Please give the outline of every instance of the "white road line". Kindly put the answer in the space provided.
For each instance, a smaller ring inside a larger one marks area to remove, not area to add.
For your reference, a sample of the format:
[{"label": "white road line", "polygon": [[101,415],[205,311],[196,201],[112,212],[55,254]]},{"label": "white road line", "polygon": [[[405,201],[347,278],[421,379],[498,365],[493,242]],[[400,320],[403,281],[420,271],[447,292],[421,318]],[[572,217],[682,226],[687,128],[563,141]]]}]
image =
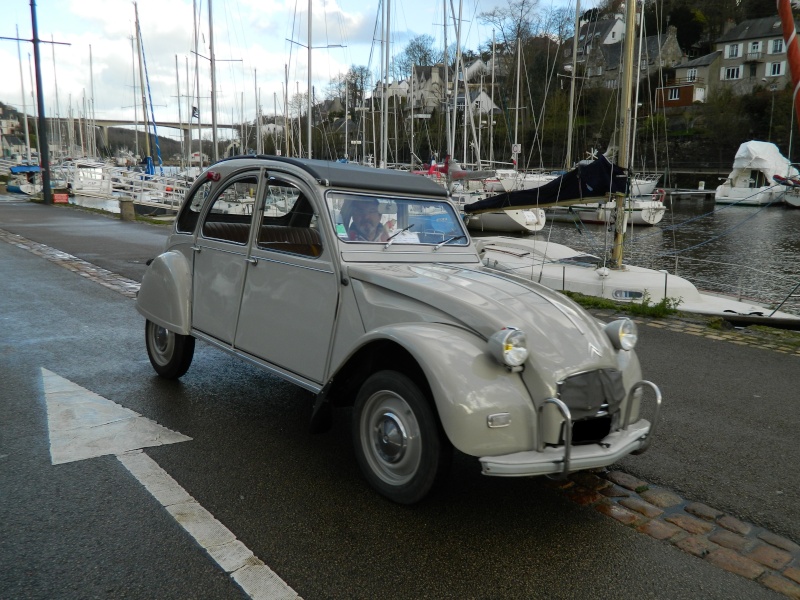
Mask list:
[{"label": "white road line", "polygon": [[279,600],[300,598],[298,594],[244,545],[236,536],[205,509],[150,457],[141,448],[187,441],[191,438],[165,428],[135,412],[121,406],[42,367],[42,381],[46,400],[52,464],[61,464],[106,455],[114,455],[127,469],[245,592],[252,600]]},{"label": "white road line", "polygon": [[167,473],[142,450],[116,456],[131,473],[197,542],[238,585],[254,600],[278,600],[299,598],[298,594],[273,571],[258,558],[229,530],[195,500]]}]

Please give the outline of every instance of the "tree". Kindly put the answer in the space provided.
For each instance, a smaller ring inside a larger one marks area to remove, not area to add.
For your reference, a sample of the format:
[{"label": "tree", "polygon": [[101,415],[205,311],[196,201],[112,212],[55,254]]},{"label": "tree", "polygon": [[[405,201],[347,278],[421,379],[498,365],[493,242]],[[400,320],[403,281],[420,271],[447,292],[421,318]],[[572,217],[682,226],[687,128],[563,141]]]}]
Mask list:
[{"label": "tree", "polygon": [[503,48],[513,48],[517,39],[526,39],[531,36],[533,31],[532,19],[539,0],[510,0],[507,5],[495,7],[492,11],[480,13],[477,18],[484,24],[493,26],[497,32]]},{"label": "tree", "polygon": [[402,52],[394,58],[393,62],[394,68],[394,74],[397,79],[407,78],[411,74],[412,66],[432,66],[443,61],[443,51],[435,48],[435,40],[432,36],[425,34],[421,34],[411,39]]},{"label": "tree", "polygon": [[667,7],[658,2],[652,2],[645,6],[645,28],[648,35],[666,32],[669,26],[675,26],[677,30],[676,36],[679,45],[685,52],[701,40],[707,25],[707,19],[700,9],[687,4]]}]

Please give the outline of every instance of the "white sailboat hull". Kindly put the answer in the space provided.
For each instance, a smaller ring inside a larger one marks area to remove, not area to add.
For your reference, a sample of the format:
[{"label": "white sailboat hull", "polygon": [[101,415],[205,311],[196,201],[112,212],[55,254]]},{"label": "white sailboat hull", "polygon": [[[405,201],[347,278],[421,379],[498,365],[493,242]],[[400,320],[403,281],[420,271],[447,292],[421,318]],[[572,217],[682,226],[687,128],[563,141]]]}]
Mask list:
[{"label": "white sailboat hull", "polygon": [[514,232],[531,233],[539,231],[544,227],[546,220],[545,212],[541,209],[526,209],[522,210],[515,210],[499,211],[475,215],[471,215],[467,223],[468,228],[472,230],[483,231],[506,232],[510,233]]},{"label": "white sailboat hull", "polygon": [[[691,313],[718,316],[744,315],[769,317],[772,311],[759,304],[744,302],[721,295],[702,293],[686,279],[657,270],[627,265],[619,271],[603,266],[601,258],[576,251],[566,246],[536,239],[521,239],[498,237],[487,237],[475,240],[485,265],[527,278],[559,291],[570,291],[620,302],[640,302],[645,298],[652,303],[657,303],[666,298],[680,300],[678,310]],[[800,317],[778,311],[772,318],[800,321]]]},{"label": "white sailboat hull", "polygon": [[[549,217],[552,221],[563,222],[573,222],[579,219],[585,223],[594,223],[607,224],[615,222],[616,206],[614,201],[593,204],[577,204],[570,207],[555,207],[548,210]],[[634,200],[625,204],[625,211],[628,217],[628,223],[632,225],[646,225],[651,226],[657,224],[663,219],[666,209],[662,202],[655,200]]]}]

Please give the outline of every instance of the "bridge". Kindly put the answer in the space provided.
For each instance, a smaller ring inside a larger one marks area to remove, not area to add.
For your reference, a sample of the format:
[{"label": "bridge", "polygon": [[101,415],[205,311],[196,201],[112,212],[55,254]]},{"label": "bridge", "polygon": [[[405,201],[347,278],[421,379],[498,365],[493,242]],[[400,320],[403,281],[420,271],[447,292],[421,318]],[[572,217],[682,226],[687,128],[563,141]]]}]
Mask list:
[{"label": "bridge", "polygon": [[[94,125],[101,130],[104,145],[108,147],[108,128],[119,126],[128,126],[132,127],[145,125],[144,123],[121,119],[94,119]],[[156,122],[156,127],[163,128],[179,129],[183,132],[184,140],[184,144],[189,144],[190,140],[190,132],[198,128],[197,124],[166,121]],[[242,126],[239,124],[218,124],[215,126],[219,129],[226,129],[237,130]],[[60,122],[66,120],[63,118],[46,117],[48,122]],[[199,127],[206,130],[213,126],[210,124],[200,124]]]}]

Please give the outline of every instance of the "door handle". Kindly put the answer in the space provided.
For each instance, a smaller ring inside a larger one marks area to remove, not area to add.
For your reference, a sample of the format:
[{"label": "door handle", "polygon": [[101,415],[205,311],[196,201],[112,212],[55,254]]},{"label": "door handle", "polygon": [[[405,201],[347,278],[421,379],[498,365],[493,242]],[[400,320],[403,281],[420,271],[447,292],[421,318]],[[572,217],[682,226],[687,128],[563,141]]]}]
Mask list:
[{"label": "door handle", "polygon": [[191,248],[194,252],[198,253],[201,251],[202,247],[195,245],[191,246]]},{"label": "door handle", "polygon": [[258,263],[258,259],[254,257],[248,257],[245,261],[253,265],[257,265]]}]

